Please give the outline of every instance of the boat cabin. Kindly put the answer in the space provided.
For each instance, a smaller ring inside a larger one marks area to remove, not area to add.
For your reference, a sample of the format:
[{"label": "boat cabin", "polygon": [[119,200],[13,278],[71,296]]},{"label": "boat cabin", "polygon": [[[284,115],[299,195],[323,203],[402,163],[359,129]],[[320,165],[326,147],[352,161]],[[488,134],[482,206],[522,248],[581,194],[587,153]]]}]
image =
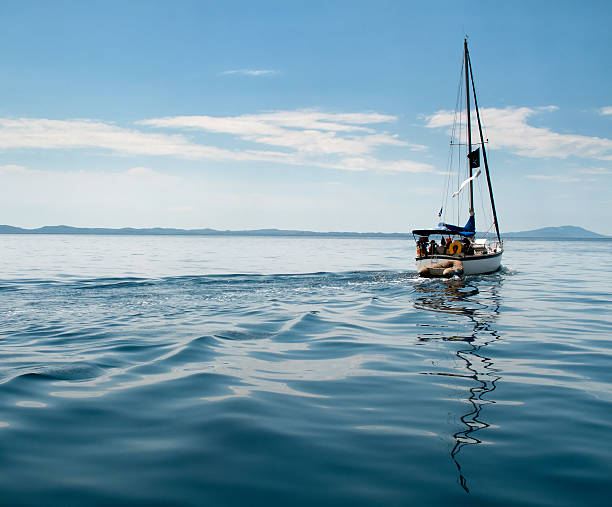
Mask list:
[{"label": "boat cabin", "polygon": [[417,250],[417,258],[423,258],[445,256],[451,256],[457,258],[463,258],[467,256],[482,255],[487,253],[486,243],[486,239],[473,239],[453,233],[447,230],[435,229],[429,230],[416,230],[412,231],[416,242]]}]

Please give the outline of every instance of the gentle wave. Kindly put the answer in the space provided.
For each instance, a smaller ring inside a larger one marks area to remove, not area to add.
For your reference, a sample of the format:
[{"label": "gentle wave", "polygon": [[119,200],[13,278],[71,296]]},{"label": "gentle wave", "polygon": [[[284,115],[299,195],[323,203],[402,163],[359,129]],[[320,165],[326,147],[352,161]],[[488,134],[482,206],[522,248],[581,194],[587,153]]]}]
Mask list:
[{"label": "gentle wave", "polygon": [[551,268],[538,266],[530,250],[508,258],[512,265],[495,274],[448,280],[421,280],[413,269],[341,270],[273,274],[257,272],[161,275],[90,276],[89,272],[60,277],[2,276],[0,306],[0,449],[4,464],[0,484],[6,504],[183,505],[254,503],[376,505],[381,504],[596,505],[606,498],[612,469],[609,447],[612,361],[609,274],[586,280],[570,274],[562,278]]}]

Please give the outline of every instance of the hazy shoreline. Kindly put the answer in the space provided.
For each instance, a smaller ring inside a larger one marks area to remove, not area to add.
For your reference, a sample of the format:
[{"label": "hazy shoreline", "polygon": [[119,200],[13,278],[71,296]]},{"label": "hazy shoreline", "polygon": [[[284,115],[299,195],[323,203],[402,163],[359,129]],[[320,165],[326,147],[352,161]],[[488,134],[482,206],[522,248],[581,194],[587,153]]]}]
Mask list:
[{"label": "hazy shoreline", "polygon": [[[217,236],[270,237],[300,237],[378,239],[411,239],[414,235],[410,232],[394,233],[372,232],[324,232],[293,230],[269,229],[243,230],[218,230],[209,228],[197,229],[162,228],[86,228],[61,225],[55,226],[46,226],[38,228],[30,229],[6,225],[0,225],[0,234],[27,235],[82,235],[113,236]],[[612,239],[612,236],[606,236],[575,226],[561,226],[559,227],[549,227],[528,231],[502,233],[503,239],[534,239],[557,240]]]}]

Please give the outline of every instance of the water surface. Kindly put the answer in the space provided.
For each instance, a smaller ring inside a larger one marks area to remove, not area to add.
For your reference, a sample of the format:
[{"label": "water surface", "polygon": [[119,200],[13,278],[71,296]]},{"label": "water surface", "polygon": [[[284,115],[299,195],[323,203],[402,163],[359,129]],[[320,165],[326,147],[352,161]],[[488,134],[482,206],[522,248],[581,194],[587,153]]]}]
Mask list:
[{"label": "water surface", "polygon": [[270,505],[421,505],[604,505],[612,492],[612,344],[612,276],[604,267],[612,255],[612,242],[572,242],[570,250],[559,242],[507,241],[502,272],[447,281],[418,279],[414,270],[412,241],[369,239],[56,236],[0,236],[0,492],[6,505]]}]

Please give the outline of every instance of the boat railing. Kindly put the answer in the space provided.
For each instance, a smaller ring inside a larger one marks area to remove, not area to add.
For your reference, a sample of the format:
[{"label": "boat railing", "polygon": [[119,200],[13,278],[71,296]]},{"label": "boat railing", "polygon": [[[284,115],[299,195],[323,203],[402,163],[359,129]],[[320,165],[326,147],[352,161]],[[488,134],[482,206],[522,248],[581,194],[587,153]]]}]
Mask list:
[{"label": "boat railing", "polygon": [[487,242],[487,246],[490,252],[493,253],[499,252],[503,251],[503,241],[502,241],[492,240],[494,241],[489,241]]}]

